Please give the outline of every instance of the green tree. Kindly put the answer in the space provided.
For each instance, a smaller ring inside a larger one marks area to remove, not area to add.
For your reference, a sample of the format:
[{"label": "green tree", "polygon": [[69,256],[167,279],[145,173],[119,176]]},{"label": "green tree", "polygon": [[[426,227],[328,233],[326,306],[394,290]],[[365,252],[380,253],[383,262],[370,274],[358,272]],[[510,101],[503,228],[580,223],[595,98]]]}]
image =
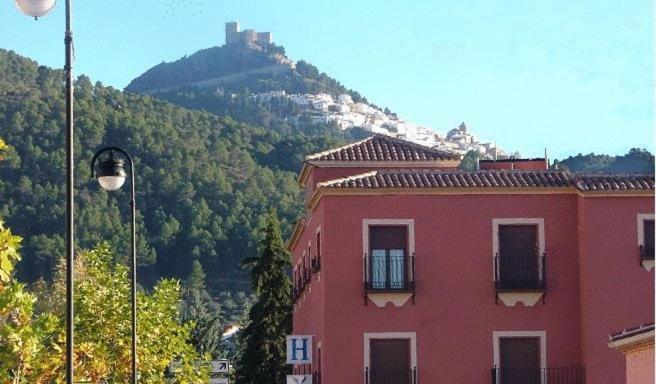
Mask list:
[{"label": "green tree", "polygon": [[214,358],[219,358],[224,357],[224,349],[222,343],[222,335],[225,328],[225,322],[219,305],[215,303],[205,288],[205,280],[206,276],[200,263],[196,259],[192,265],[192,271],[185,283],[185,290],[182,311],[182,318],[183,322],[190,322],[194,324],[194,328],[191,332],[191,342],[200,354],[207,354]]},{"label": "green tree", "polygon": [[290,257],[284,246],[281,234],[279,221],[276,212],[271,210],[266,218],[265,225],[262,231],[262,239],[260,243],[260,256],[246,259],[243,263],[251,268],[251,282],[253,291],[257,297],[249,312],[249,322],[241,334],[242,349],[239,356],[236,377],[238,384],[283,383],[289,370],[286,360],[285,342],[286,336],[292,331],[291,310],[291,283],[286,271],[290,263]]},{"label": "green tree", "polygon": [[484,156],[480,152],[475,150],[471,150],[466,153],[463,157],[462,161],[458,167],[458,169],[462,170],[471,171],[477,170],[478,164],[478,159],[484,159]]}]

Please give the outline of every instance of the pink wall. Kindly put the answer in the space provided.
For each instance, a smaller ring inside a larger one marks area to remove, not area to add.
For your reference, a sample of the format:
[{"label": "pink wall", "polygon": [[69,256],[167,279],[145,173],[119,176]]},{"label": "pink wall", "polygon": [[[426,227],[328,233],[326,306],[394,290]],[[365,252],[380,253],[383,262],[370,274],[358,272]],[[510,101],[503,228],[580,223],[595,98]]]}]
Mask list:
[{"label": "pink wall", "polygon": [[654,348],[652,344],[651,349],[629,352],[626,356],[626,384],[654,384]]},{"label": "pink wall", "polygon": [[[325,289],[325,311],[331,318],[325,323],[324,366],[324,384],[362,382],[363,356],[363,333],[368,332],[417,331],[417,343],[419,382],[451,382],[455,378],[464,383],[486,383],[490,381],[490,370],[493,366],[493,331],[547,331],[548,366],[567,367],[580,365],[579,314],[576,197],[572,195],[515,195],[423,196],[398,195],[394,196],[332,196],[323,198],[325,244],[323,274]],[[492,233],[492,218],[540,217],[545,219],[546,246],[548,265],[546,304],[539,303],[532,307],[507,307],[495,304],[493,284]],[[416,264],[416,304],[407,303],[404,307],[377,308],[373,303],[363,305],[362,262],[362,220],[366,218],[413,218],[415,222]]]},{"label": "pink wall", "polygon": [[[625,384],[628,367],[622,355],[607,347],[608,334],[629,324],[653,322],[654,276],[639,265],[637,241],[637,214],[654,212],[652,197],[583,197],[550,194],[546,195],[444,195],[324,196],[309,217],[307,225],[294,250],[294,259],[298,261],[309,241],[315,242],[317,225],[322,227],[322,272],[314,276],[310,287],[295,306],[294,334],[315,334],[315,345],[322,343],[323,384],[363,382],[364,332],[416,332],[419,382],[448,382],[456,378],[463,382],[488,383],[493,362],[492,331],[546,331],[548,367],[586,366],[587,382],[598,384]],[[507,307],[495,304],[492,277],[492,218],[544,218],[548,270],[546,304],[538,303],[533,307]],[[364,305],[362,275],[362,221],[366,219],[414,219],[416,251],[416,304],[407,303],[404,307]]]},{"label": "pink wall", "polygon": [[[305,289],[301,296],[294,305],[294,334],[314,335],[314,356],[317,357],[317,347],[323,340],[325,325],[325,309],[324,305],[325,285],[324,272],[326,263],[324,239],[322,238],[321,270],[318,274],[313,274],[311,282]],[[323,228],[322,224],[323,220],[323,208],[321,203],[308,219],[305,229],[302,235],[292,253],[293,266],[299,266],[305,250],[307,250],[308,242],[310,242],[312,249],[312,257],[316,256],[316,231],[319,227]],[[306,366],[307,374],[311,374],[316,367]],[[297,369],[302,369],[302,367],[297,367]]]},{"label": "pink wall", "polygon": [[579,199],[580,264],[581,272],[580,290],[581,294],[581,333],[583,352],[583,362],[588,367],[603,367],[603,369],[587,369],[588,382],[598,384],[610,384],[623,383],[625,379],[625,361],[622,355],[608,348],[607,343],[608,335],[615,330],[624,328],[628,324],[648,323],[653,321],[654,305],[654,272],[648,272],[639,265],[639,253],[637,239],[637,214],[654,212],[654,206],[652,197],[590,197]]}]

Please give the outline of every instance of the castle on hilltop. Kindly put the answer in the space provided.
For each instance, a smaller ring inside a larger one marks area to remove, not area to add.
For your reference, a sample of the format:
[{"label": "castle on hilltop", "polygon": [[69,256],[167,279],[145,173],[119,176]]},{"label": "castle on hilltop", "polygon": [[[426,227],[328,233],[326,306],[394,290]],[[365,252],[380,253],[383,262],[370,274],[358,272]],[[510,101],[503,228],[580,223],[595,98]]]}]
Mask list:
[{"label": "castle on hilltop", "polygon": [[272,34],[271,32],[257,32],[253,29],[248,29],[241,31],[240,28],[239,22],[235,21],[231,22],[227,22],[225,26],[226,30],[226,45],[235,44],[255,44],[260,46],[264,46],[273,43]]}]

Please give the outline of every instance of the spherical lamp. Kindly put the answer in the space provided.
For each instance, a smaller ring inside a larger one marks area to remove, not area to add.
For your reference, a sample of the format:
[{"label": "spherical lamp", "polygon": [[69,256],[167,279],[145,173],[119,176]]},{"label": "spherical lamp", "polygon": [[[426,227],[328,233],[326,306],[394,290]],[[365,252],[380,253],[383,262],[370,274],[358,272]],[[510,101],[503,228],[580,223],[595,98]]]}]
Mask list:
[{"label": "spherical lamp", "polygon": [[105,160],[99,161],[96,176],[102,188],[108,191],[112,191],[121,188],[125,181],[127,174],[124,168],[124,160],[120,159],[115,159],[112,152],[110,152],[110,156]]},{"label": "spherical lamp", "polygon": [[56,0],[16,0],[16,5],[23,13],[36,19],[45,15],[52,10],[56,3]]}]

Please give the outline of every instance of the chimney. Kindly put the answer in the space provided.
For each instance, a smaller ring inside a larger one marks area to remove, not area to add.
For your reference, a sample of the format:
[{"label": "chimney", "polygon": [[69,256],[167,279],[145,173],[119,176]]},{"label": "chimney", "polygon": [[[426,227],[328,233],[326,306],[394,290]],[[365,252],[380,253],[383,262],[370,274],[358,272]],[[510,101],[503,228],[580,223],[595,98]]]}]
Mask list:
[{"label": "chimney", "polygon": [[511,157],[507,159],[483,160],[479,161],[480,170],[548,170],[548,164],[545,158],[518,159]]}]

